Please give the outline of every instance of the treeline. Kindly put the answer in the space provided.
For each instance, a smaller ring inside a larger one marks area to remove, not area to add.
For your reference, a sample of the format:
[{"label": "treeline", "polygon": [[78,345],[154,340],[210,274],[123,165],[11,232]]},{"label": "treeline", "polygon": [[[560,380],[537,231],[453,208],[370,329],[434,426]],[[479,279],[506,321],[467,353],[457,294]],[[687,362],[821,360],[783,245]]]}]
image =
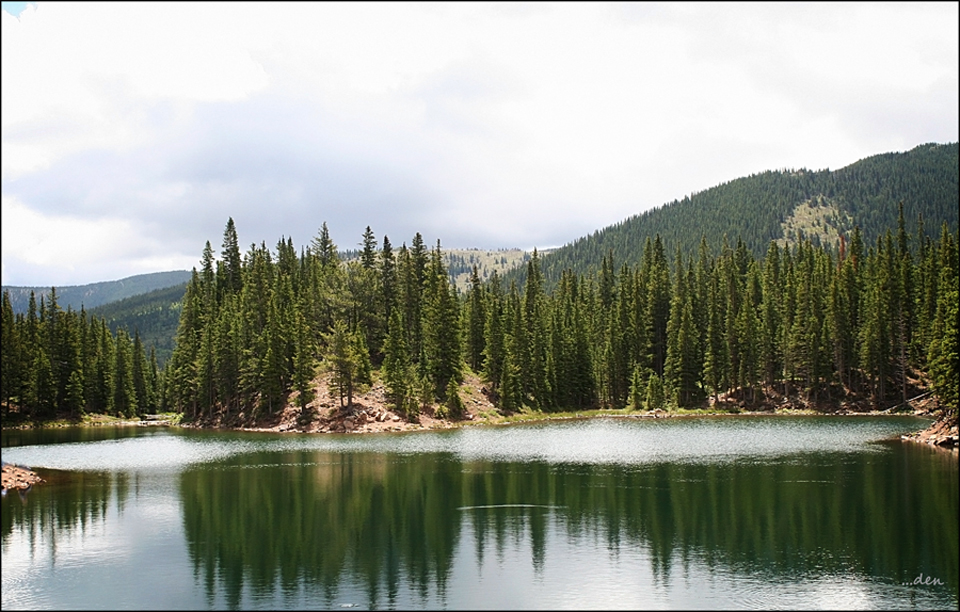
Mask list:
[{"label": "treeline", "polygon": [[[730,181],[647,211],[578,239],[543,258],[542,271],[548,286],[554,287],[565,269],[590,275],[600,269],[602,259],[612,252],[615,260],[632,266],[640,263],[645,240],[659,235],[664,243],[681,249],[685,257],[697,257],[701,235],[712,245],[718,245],[724,236],[738,236],[755,257],[762,257],[769,243],[783,237],[783,225],[799,204],[815,199],[829,201],[845,219],[847,215],[860,227],[864,242],[871,245],[897,223],[898,205],[907,201],[911,212],[906,229],[912,236],[917,231],[916,220],[922,218],[937,228],[945,221],[952,231],[958,228],[958,177],[960,173],[960,147],[957,143],[921,145],[907,152],[875,155],[835,171],[785,170],[764,172]],[[522,281],[523,270],[505,276]],[[835,229],[847,234],[848,228],[841,222]]]},{"label": "treeline", "polygon": [[280,239],[273,253],[262,243],[241,256],[232,218],[224,231],[221,259],[216,260],[208,241],[203,252],[200,272],[195,271],[187,287],[173,354],[166,370],[170,405],[192,417],[271,414],[284,407],[293,391],[302,409],[312,400],[312,382],[320,368],[329,373],[331,386],[347,406],[356,391],[372,382],[372,368],[380,367],[394,406],[410,416],[424,404],[451,397],[450,408],[455,414],[462,410],[456,390],[462,377],[460,306],[441,257],[440,245],[428,252],[419,233],[395,252],[387,236],[380,247],[369,227],[364,234],[360,257],[343,263],[325,225],[308,247],[297,253],[291,239]]},{"label": "treeline", "polygon": [[173,355],[161,371],[154,350],[146,351],[140,337],[121,328],[112,333],[105,319],[58,306],[56,291],[30,303],[26,314],[14,314],[8,294],[3,294],[2,393],[4,419],[12,409],[33,420],[95,412],[130,417],[172,408],[194,418],[274,413],[293,399],[304,410],[313,398],[315,375],[325,372],[344,406],[379,373],[393,408],[411,418],[428,405],[455,419],[463,410],[458,391],[466,367],[483,376],[494,401],[504,413],[527,406],[546,411],[595,407],[665,408],[698,406],[709,396],[727,395],[747,404],[761,400],[771,390],[803,393],[811,402],[840,401],[850,392],[869,395],[876,406],[905,401],[911,372],[926,372],[943,406],[957,409],[958,236],[944,225],[936,241],[926,234],[920,221],[914,234],[907,231],[901,208],[898,226],[867,246],[857,228],[837,252],[804,242],[787,249],[771,243],[764,257],[757,259],[740,239],[734,246],[723,240],[715,254],[704,237],[695,258],[676,248],[671,263],[661,237],[646,240],[640,265],[618,264],[609,252],[595,275],[564,271],[555,290],[547,291],[536,251],[527,263],[524,284],[505,283],[495,274],[485,283],[474,269],[470,286],[461,296],[452,284],[438,244],[429,251],[419,234],[395,251],[386,236],[380,246],[368,227],[359,258],[344,263],[324,224],[310,245],[298,253],[290,239],[280,239],[274,252],[262,244],[241,255],[232,218],[227,223],[220,260],[208,242],[184,295]]},{"label": "treeline", "polygon": [[142,341],[147,350],[151,349],[155,350],[157,362],[162,369],[172,354],[174,346],[174,337],[179,323],[182,301],[186,287],[186,282],[181,284],[159,289],[92,308],[89,312],[93,316],[104,318],[111,330],[115,333],[120,329],[133,330],[140,335]]},{"label": "treeline", "polygon": [[[887,232],[868,248],[857,229],[838,254],[803,242],[791,250],[772,243],[763,259],[757,260],[740,240],[733,248],[724,240],[716,257],[702,239],[697,258],[685,258],[678,247],[670,266],[660,237],[647,241],[640,266],[616,268],[613,256],[604,257],[599,274],[584,277],[565,271],[552,295],[546,296],[536,258],[529,263],[523,298],[514,283],[504,297],[495,283],[468,296],[467,330],[480,329],[476,312],[486,310],[486,336],[468,335],[467,352],[472,366],[483,368],[505,408],[527,404],[544,409],[599,405],[613,407],[698,406],[707,396],[731,393],[741,402],[755,402],[764,390],[800,391],[812,403],[841,399],[849,392],[868,393],[875,405],[906,398],[907,378],[913,368],[928,372],[943,404],[957,408],[957,237],[945,228],[936,244],[921,231],[913,238],[905,232],[902,216],[897,233]],[[919,243],[916,256],[909,246],[913,239]]]},{"label": "treeline", "polygon": [[41,421],[63,416],[77,418],[86,413],[131,417],[159,412],[163,396],[162,372],[158,367],[155,351],[146,352],[138,332],[131,337],[124,327],[112,333],[105,319],[89,314],[83,309],[77,312],[69,305],[65,311],[59,305],[56,289],[51,287],[50,294],[41,297],[38,305],[34,295],[30,294],[26,313],[14,313],[9,293],[4,291],[2,299],[2,390],[2,415],[5,423],[16,411],[18,420]]},{"label": "treeline", "polygon": [[671,264],[660,236],[647,240],[639,266],[619,265],[608,253],[597,275],[563,273],[555,291],[546,292],[537,252],[527,264],[525,284],[505,286],[496,274],[485,284],[474,271],[470,288],[459,297],[443,265],[439,244],[428,252],[419,234],[395,252],[386,236],[380,248],[368,227],[359,259],[342,264],[324,223],[317,238],[298,254],[290,239],[281,239],[274,254],[262,243],[241,257],[231,219],[225,232],[222,260],[216,260],[208,242],[201,267],[188,285],[175,350],[166,375],[169,404],[193,417],[276,412],[294,394],[302,409],[311,401],[314,375],[325,370],[344,404],[380,370],[389,400],[397,410],[411,417],[428,404],[455,418],[463,409],[457,390],[466,366],[483,376],[496,403],[505,413],[527,406],[546,411],[600,406],[646,408],[699,406],[707,397],[727,394],[746,404],[761,400],[766,392],[801,393],[811,402],[840,401],[850,392],[868,395],[876,407],[907,400],[908,378],[914,370],[928,373],[943,406],[957,409],[958,236],[944,225],[937,241],[926,235],[920,221],[916,234],[907,233],[901,210],[898,228],[865,245],[858,228],[837,252],[803,242],[790,249],[772,244],[760,260],[739,239],[734,246],[724,240],[715,255],[703,238],[696,258],[686,258],[678,247]]},{"label": "treeline", "polygon": [[[179,270],[136,275],[113,281],[107,281],[81,285],[61,286],[57,288],[57,300],[63,310],[71,306],[75,311],[85,307],[89,312],[97,307],[179,284],[185,284],[189,277],[189,271]],[[3,286],[2,290],[9,291],[14,314],[26,314],[30,295],[33,292],[36,301],[42,297],[49,298],[50,287]]]}]

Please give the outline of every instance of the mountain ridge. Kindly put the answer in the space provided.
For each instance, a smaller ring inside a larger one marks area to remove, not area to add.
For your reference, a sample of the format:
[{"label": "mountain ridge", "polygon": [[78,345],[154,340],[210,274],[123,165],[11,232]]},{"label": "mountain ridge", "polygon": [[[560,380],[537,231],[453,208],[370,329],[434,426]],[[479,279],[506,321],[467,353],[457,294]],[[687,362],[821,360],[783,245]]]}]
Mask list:
[{"label": "mountain ridge", "polygon": [[[173,270],[135,275],[116,280],[99,282],[81,285],[55,286],[58,304],[65,310],[69,307],[79,311],[82,307],[88,310],[102,305],[185,283],[189,280],[191,272],[184,270]],[[13,286],[3,285],[0,290],[9,291],[11,304],[15,313],[25,313],[28,308],[30,291],[33,291],[38,308],[41,297],[49,299],[51,287],[28,286]]]},{"label": "mountain ridge", "polygon": [[[871,155],[837,170],[769,170],[734,179],[655,207],[571,241],[541,258],[541,270],[548,285],[555,283],[564,269],[584,274],[599,270],[603,258],[612,253],[615,265],[640,263],[645,241],[659,235],[670,250],[671,259],[677,248],[688,258],[696,253],[702,237],[714,248],[726,237],[733,245],[739,239],[759,258],[773,241],[782,239],[797,208],[803,204],[826,202],[834,211],[825,211],[818,221],[825,234],[847,234],[855,225],[861,228],[864,242],[869,246],[887,229],[896,226],[899,202],[903,201],[906,227],[911,236],[916,234],[918,216],[923,216],[926,234],[937,236],[944,221],[952,232],[957,226],[960,146],[953,143],[925,143],[907,151]],[[521,285],[526,272],[522,268],[506,274],[506,281],[515,280]],[[789,243],[812,237],[796,232]]]},{"label": "mountain ridge", "polygon": [[[566,267],[579,272],[598,270],[603,257],[612,252],[618,265],[639,263],[645,239],[659,235],[665,243],[689,256],[695,252],[703,235],[709,244],[718,244],[724,234],[732,242],[741,238],[756,257],[762,255],[773,240],[784,246],[802,239],[836,242],[856,225],[861,227],[866,245],[872,245],[880,231],[895,224],[898,201],[909,199],[908,193],[919,193],[920,202],[905,202],[905,222],[911,234],[916,232],[917,212],[923,216],[928,234],[937,235],[942,221],[952,230],[957,227],[960,147],[955,143],[925,143],[907,151],[874,154],[834,171],[805,169],[768,170],[730,180],[649,209],[575,239],[562,246],[541,251],[541,267],[545,280],[552,284]],[[59,305],[79,310],[81,305],[89,309],[185,283],[190,279],[190,271],[180,270],[145,274],[84,285],[56,287]],[[513,270],[494,264],[481,271],[482,280],[496,267],[508,283],[511,278],[522,282],[530,252],[519,249],[445,249],[445,261],[460,290],[466,289],[474,253],[510,253]],[[49,287],[6,286],[15,312],[25,313],[31,289],[39,302],[41,296],[49,296]],[[734,214],[737,208],[747,206],[747,214]]]}]

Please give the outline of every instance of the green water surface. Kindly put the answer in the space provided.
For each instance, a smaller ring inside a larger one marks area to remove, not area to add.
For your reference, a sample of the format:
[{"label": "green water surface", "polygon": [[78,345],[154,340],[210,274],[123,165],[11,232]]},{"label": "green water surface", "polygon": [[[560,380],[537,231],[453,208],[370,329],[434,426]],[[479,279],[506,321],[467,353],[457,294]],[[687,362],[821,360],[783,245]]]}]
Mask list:
[{"label": "green water surface", "polygon": [[2,500],[2,609],[341,609],[648,609],[653,608],[956,609],[958,604],[958,455],[897,440],[899,434],[923,428],[927,421],[906,417],[732,417],[647,420],[601,419],[449,431],[355,436],[203,432],[156,428],[97,428],[3,433],[3,460],[32,466],[48,481],[21,497],[14,491]]}]

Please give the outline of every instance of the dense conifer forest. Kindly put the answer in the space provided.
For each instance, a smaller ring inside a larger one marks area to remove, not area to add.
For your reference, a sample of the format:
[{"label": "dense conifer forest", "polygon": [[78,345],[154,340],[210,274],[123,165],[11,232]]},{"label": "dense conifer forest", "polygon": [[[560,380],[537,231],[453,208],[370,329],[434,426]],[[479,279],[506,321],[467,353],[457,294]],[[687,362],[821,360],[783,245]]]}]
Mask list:
[{"label": "dense conifer forest", "polygon": [[272,251],[262,243],[241,256],[232,219],[228,222],[219,260],[208,242],[186,290],[173,356],[162,371],[145,355],[138,335],[132,338],[122,328],[112,335],[104,320],[58,306],[55,294],[15,316],[5,294],[3,304],[3,405],[38,418],[63,410],[133,416],[167,407],[191,419],[234,414],[271,414],[285,407],[291,396],[306,411],[320,374],[348,407],[355,392],[379,378],[394,409],[410,418],[429,405],[438,414],[456,419],[464,410],[457,390],[467,368],[482,374],[499,410],[508,413],[525,406],[545,411],[598,407],[648,409],[700,406],[708,397],[727,396],[744,405],[758,405],[770,392],[799,393],[816,407],[842,401],[850,394],[867,395],[873,407],[888,407],[907,400],[908,381],[925,372],[943,407],[957,410],[957,360],[958,236],[944,225],[936,240],[922,231],[908,233],[901,210],[899,225],[866,245],[857,227],[837,252],[805,242],[783,249],[772,241],[764,257],[756,259],[741,241],[710,246],[704,238],[696,258],[687,258],[657,237],[647,241],[640,265],[618,264],[609,253],[595,275],[565,271],[553,292],[545,291],[538,253],[529,260],[525,284],[504,286],[496,275],[485,284],[476,276],[464,295],[458,295],[441,260],[439,244],[428,250],[419,234],[395,250],[386,236],[379,245],[369,232],[360,258],[342,262],[324,224],[311,244],[298,252],[290,239],[281,239]]},{"label": "dense conifer forest", "polygon": [[179,323],[182,301],[186,288],[186,282],[174,286],[155,290],[109,303],[90,309],[90,315],[105,319],[111,331],[115,333],[121,329],[132,330],[139,335],[146,350],[154,349],[158,364],[162,368],[171,356],[174,346],[174,335]]},{"label": "dense conifer forest", "polygon": [[[550,412],[594,408],[667,409],[701,407],[717,401],[748,408],[768,405],[772,397],[792,397],[823,411],[856,402],[861,407],[888,408],[907,401],[919,387],[930,385],[940,405],[956,413],[958,398],[957,321],[958,317],[957,144],[921,146],[908,153],[876,156],[834,173],[770,173],[737,181],[689,198],[710,215],[745,215],[780,192],[784,203],[819,193],[802,208],[811,219],[834,224],[834,243],[798,231],[788,240],[771,229],[782,225],[786,208],[758,215],[748,225],[768,228],[747,237],[702,231],[691,249],[694,232],[669,225],[675,205],[633,219],[543,257],[534,250],[517,276],[472,268],[466,288],[457,289],[439,242],[430,249],[419,233],[398,248],[366,228],[359,250],[344,258],[323,223],[310,244],[298,249],[290,238],[281,238],[272,250],[264,242],[241,253],[233,220],[228,220],[218,255],[208,241],[185,289],[176,287],[88,311],[59,306],[57,292],[30,298],[26,313],[15,312],[8,291],[3,294],[3,417],[30,420],[98,413],[130,417],[169,409],[191,420],[238,417],[252,420],[296,404],[307,416],[318,384],[326,384],[344,407],[373,382],[383,383],[390,407],[413,421],[423,409],[454,420],[464,413],[459,391],[466,372],[481,376],[488,396],[503,414],[527,408]],[[177,320],[177,331],[161,360],[143,341]],[[908,192],[926,197],[896,204],[889,215],[890,199]],[[664,235],[636,229],[645,223],[664,227]],[[926,212],[941,223],[928,228]],[[557,272],[551,283],[544,269]],[[813,214],[827,203],[827,214]]]},{"label": "dense conifer forest", "polygon": [[317,373],[326,372],[344,404],[379,371],[394,409],[411,417],[428,404],[454,419],[462,409],[457,389],[466,368],[482,374],[498,407],[507,413],[525,406],[547,411],[595,407],[669,408],[699,406],[707,397],[731,394],[746,406],[759,402],[770,390],[801,394],[815,406],[843,400],[849,393],[868,396],[875,408],[907,400],[908,380],[926,371],[943,405],[957,407],[957,234],[943,227],[935,240],[922,231],[908,233],[901,207],[899,224],[867,245],[856,227],[837,252],[805,242],[785,249],[772,242],[763,258],[755,258],[742,241],[711,245],[703,238],[696,258],[687,258],[657,237],[647,241],[639,266],[620,264],[608,253],[597,275],[579,275],[567,270],[553,292],[545,291],[537,253],[528,262],[525,284],[504,286],[496,276],[484,284],[476,275],[470,288],[459,297],[441,260],[439,243],[428,251],[419,234],[396,250],[386,236],[379,246],[368,229],[360,258],[343,264],[324,224],[310,246],[298,252],[290,239],[281,239],[273,252],[263,244],[240,256],[232,220],[225,231],[221,260],[216,259],[209,244],[187,289],[175,351],[166,372],[169,406],[194,418],[222,412],[278,411],[293,391],[301,407],[307,408]]},{"label": "dense conifer forest", "polygon": [[105,319],[90,315],[83,309],[76,311],[69,305],[65,311],[59,304],[56,289],[52,288],[47,296],[40,296],[39,305],[31,293],[26,314],[14,312],[8,291],[4,291],[2,299],[2,388],[0,392],[3,420],[40,422],[60,417],[76,419],[87,413],[104,414],[130,418],[157,412],[161,407],[164,392],[162,372],[158,366],[155,351],[145,349],[138,332],[131,337],[124,327],[112,333]]},{"label": "dense conifer forest", "polygon": [[[730,240],[741,240],[754,257],[762,257],[771,241],[793,244],[808,237],[815,246],[838,248],[836,239],[839,234],[849,235],[855,225],[859,226],[863,241],[870,245],[896,224],[899,203],[908,205],[907,232],[914,234],[920,218],[937,227],[944,221],[952,231],[958,227],[958,177],[960,173],[960,148],[957,143],[921,145],[907,152],[874,155],[835,171],[786,170],[768,171],[730,181],[642,213],[578,239],[558,249],[542,261],[542,273],[548,286],[554,286],[567,268],[584,275],[599,270],[603,259],[611,252],[616,261],[633,265],[640,264],[645,241],[658,235],[672,249],[679,248],[686,257],[697,257],[701,236],[712,246],[719,245],[725,235]],[[813,205],[820,214],[799,227],[793,224],[795,212],[804,202]],[[521,282],[525,271],[521,269],[504,276]]]}]

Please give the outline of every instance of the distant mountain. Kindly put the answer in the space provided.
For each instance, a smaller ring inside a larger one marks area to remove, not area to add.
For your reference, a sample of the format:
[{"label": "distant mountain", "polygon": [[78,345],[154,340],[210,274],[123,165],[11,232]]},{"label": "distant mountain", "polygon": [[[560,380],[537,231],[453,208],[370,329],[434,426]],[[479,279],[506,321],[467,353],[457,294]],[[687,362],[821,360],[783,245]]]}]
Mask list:
[{"label": "distant mountain", "polygon": [[[696,254],[702,236],[715,251],[726,235],[733,247],[739,238],[758,257],[763,255],[772,240],[789,245],[806,237],[815,243],[837,244],[840,234],[848,235],[855,225],[860,227],[867,247],[874,244],[877,237],[897,224],[899,202],[903,202],[906,228],[914,236],[919,214],[923,217],[925,232],[937,237],[944,221],[953,232],[958,226],[958,188],[958,143],[921,145],[907,152],[875,155],[835,171],[784,170],[769,171],[734,180],[650,210],[576,240],[542,257],[541,266],[546,281],[553,284],[565,268],[582,274],[600,269],[602,258],[611,252],[616,266],[639,264],[646,239],[660,235],[671,261],[678,246],[687,256]],[[523,279],[525,267],[506,274],[508,278]]]},{"label": "distant mountain", "polygon": [[105,319],[113,334],[120,328],[124,328],[132,336],[138,332],[146,350],[155,349],[158,365],[163,366],[172,353],[187,283],[185,282],[173,286],[154,290],[149,292],[98,306],[89,310],[90,315]]},{"label": "distant mountain", "polygon": [[[469,289],[473,266],[477,267],[479,280],[484,281],[488,280],[494,271],[501,276],[511,270],[525,265],[531,258],[532,252],[516,248],[491,250],[477,249],[448,249],[442,248],[441,252],[451,278],[459,291],[463,292]],[[541,255],[548,252],[552,252],[552,249],[538,251]]]},{"label": "distant mountain", "polygon": [[[56,287],[57,302],[64,310],[69,306],[79,311],[82,306],[89,310],[101,305],[157,290],[183,284],[189,280],[191,272],[180,270],[137,275],[114,281],[99,282],[85,285]],[[27,311],[30,292],[34,292],[38,306],[41,295],[48,299],[51,287],[34,287],[2,286],[2,291],[9,291],[12,306],[15,313],[23,313]]]},{"label": "distant mountain", "polygon": [[[449,248],[441,247],[442,260],[445,265],[453,282],[459,291],[464,292],[469,288],[473,266],[477,266],[479,279],[486,282],[494,272],[501,276],[513,269],[525,265],[532,255],[532,251],[526,251],[516,248],[483,249],[477,248]],[[360,258],[361,250],[353,250],[340,251],[340,257],[345,261],[352,261]],[[539,251],[540,254],[552,251],[548,249]]]}]

